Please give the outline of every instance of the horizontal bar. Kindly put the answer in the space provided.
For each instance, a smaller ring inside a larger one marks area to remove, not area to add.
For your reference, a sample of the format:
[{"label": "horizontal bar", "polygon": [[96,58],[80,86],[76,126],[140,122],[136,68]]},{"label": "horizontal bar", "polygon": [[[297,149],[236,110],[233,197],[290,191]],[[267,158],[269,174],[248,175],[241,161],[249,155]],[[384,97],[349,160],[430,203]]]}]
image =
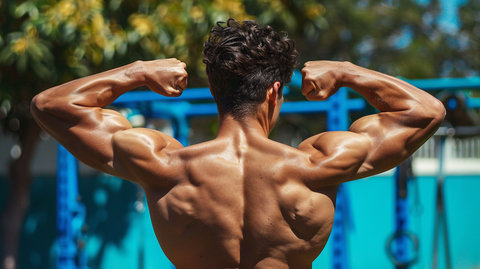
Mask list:
[{"label": "horizontal bar", "polygon": [[[303,101],[294,101],[290,102],[285,102],[282,106],[280,113],[282,114],[297,113],[313,113],[326,112],[330,110],[330,106],[327,102],[323,104],[319,102]],[[211,103],[207,104],[192,104],[189,110],[185,113],[187,117],[196,116],[210,116],[218,114],[217,107],[215,103]]]},{"label": "horizontal bar", "polygon": [[480,77],[469,77],[465,78],[447,78],[425,79],[410,79],[400,78],[417,87],[426,91],[431,90],[450,90],[469,89],[473,89],[480,88]]},{"label": "horizontal bar", "polygon": [[302,75],[300,71],[298,70],[294,70],[291,80],[291,82],[287,84],[289,85],[297,88],[301,88],[302,82]]},{"label": "horizontal bar", "polygon": [[213,96],[212,96],[208,87],[204,88],[189,88],[185,90],[181,96],[177,97],[166,97],[152,91],[134,91],[128,92],[122,95],[118,98],[112,104],[128,103],[132,102],[153,101],[169,101],[176,100],[174,101],[189,100],[213,100]]},{"label": "horizontal bar", "polygon": [[[289,113],[310,113],[327,112],[331,110],[330,102],[326,101],[296,101],[286,102],[282,105],[281,112],[286,114]],[[351,99],[347,100],[347,108],[350,112],[350,110],[361,110],[365,108],[366,104],[363,99],[358,98],[356,99]]]},{"label": "horizontal bar", "polygon": [[[207,86],[203,88],[188,88],[184,91],[182,95],[178,97],[166,97],[151,91],[133,91],[125,93],[112,103],[113,105],[123,103],[137,102],[148,101],[155,101],[180,100],[213,100],[210,90]],[[292,77],[292,81],[288,85],[296,87],[301,88],[302,75],[300,71],[294,69],[294,73]],[[286,89],[285,93],[288,95],[289,89]]]},{"label": "horizontal bar", "polygon": [[[480,77],[453,78],[444,78],[422,79],[408,79],[399,77],[403,80],[417,87],[426,91],[433,90],[449,90],[472,89],[480,89]],[[302,80],[302,75],[300,70],[294,70],[291,81],[289,85],[294,87],[301,88]]]},{"label": "horizontal bar", "polygon": [[[125,93],[111,104],[115,104],[148,101],[162,101],[173,100],[180,101],[184,100],[188,101],[199,100],[213,100],[213,98],[208,87],[203,88],[190,88],[185,90],[181,96],[172,98],[173,97],[166,97],[151,91],[133,91]],[[470,89],[480,89],[480,77],[470,77],[468,78],[449,78],[427,79],[402,79],[411,84],[426,91],[433,90],[447,90]],[[291,82],[287,85],[295,87],[301,88],[302,77],[300,71],[295,70]],[[480,98],[469,98],[467,101],[467,106],[473,108],[480,108]]]},{"label": "horizontal bar", "polygon": [[196,116],[214,116],[218,115],[217,107],[216,103],[210,103],[206,104],[192,104],[190,108],[185,114],[187,117]]},{"label": "horizontal bar", "polygon": [[470,98],[470,97],[466,99],[466,106],[470,108],[480,108],[480,98]]},{"label": "horizontal bar", "polygon": [[446,136],[465,135],[471,135],[469,136],[475,135],[479,135],[480,133],[480,126],[461,126],[459,127],[441,127],[436,131],[434,135],[437,136]]},{"label": "horizontal bar", "polygon": [[[313,101],[291,101],[283,103],[282,107],[280,111],[281,114],[298,113],[317,113],[330,111],[330,105],[328,101],[323,102]],[[189,107],[188,111],[185,112],[187,117],[204,115],[205,116],[218,115],[216,103],[209,103],[207,104],[193,104]],[[349,110],[361,110],[365,108],[366,102],[362,99],[351,99],[347,101]]]}]

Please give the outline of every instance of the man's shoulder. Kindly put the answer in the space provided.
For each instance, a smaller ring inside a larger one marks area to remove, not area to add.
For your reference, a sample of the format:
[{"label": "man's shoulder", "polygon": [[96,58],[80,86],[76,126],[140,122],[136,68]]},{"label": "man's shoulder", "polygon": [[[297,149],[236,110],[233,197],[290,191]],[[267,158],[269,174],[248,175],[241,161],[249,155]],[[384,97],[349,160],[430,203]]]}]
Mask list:
[{"label": "man's shoulder", "polygon": [[145,150],[145,148],[151,148],[153,153],[167,148],[173,150],[183,148],[182,144],[172,137],[161,132],[154,130],[146,128],[133,128],[117,132],[113,135],[112,140],[113,145],[119,149],[127,150],[131,153],[137,153],[141,155],[149,154]]},{"label": "man's shoulder", "polygon": [[347,150],[349,151],[356,148],[363,149],[369,145],[370,141],[367,136],[360,134],[355,133],[348,131],[332,131],[328,132],[325,132],[311,137],[303,141],[298,147],[299,150],[305,153],[318,155],[319,154],[327,156],[337,155],[341,152]]}]

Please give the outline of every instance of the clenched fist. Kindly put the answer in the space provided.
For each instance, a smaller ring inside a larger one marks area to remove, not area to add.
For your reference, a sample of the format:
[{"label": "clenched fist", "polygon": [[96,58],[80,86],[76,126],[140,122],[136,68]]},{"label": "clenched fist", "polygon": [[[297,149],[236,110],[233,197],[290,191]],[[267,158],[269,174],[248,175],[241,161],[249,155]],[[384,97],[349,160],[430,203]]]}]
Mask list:
[{"label": "clenched fist", "polygon": [[145,84],[151,90],[159,94],[170,97],[175,97],[180,96],[187,86],[187,81],[188,75],[186,71],[186,64],[176,59],[162,59],[143,62],[143,69]]},{"label": "clenched fist", "polygon": [[307,62],[302,70],[302,94],[309,100],[326,100],[342,87],[342,78],[343,70],[346,66],[347,63],[330,61],[314,61],[310,62]]}]

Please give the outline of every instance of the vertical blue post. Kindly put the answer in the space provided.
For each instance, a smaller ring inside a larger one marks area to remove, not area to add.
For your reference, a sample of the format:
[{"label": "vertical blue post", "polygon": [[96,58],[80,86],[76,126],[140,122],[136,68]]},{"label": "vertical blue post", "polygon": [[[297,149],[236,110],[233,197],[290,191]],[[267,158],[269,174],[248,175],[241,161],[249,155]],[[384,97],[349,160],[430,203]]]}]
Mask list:
[{"label": "vertical blue post", "polygon": [[346,186],[340,185],[337,192],[336,203],[336,208],[333,227],[332,234],[331,238],[333,239],[333,251],[332,268],[337,269],[347,269],[349,268],[346,230],[348,229],[349,211],[348,195],[346,191]]},{"label": "vertical blue post", "polygon": [[72,269],[77,268],[76,264],[77,246],[74,236],[74,232],[72,224],[74,217],[73,212],[77,203],[78,189],[77,183],[78,179],[78,162],[64,147],[58,144],[57,157],[57,269]]},{"label": "vertical blue post", "polygon": [[174,101],[170,102],[153,102],[151,108],[151,116],[161,118],[167,118],[174,121],[175,126],[174,131],[174,138],[178,140],[183,146],[188,146],[188,137],[190,129],[188,119],[186,113],[190,108],[190,104],[185,101]]},{"label": "vertical blue post", "polygon": [[407,197],[407,181],[412,175],[410,174],[411,170],[411,159],[408,159],[396,168],[394,177],[395,179],[395,231],[387,241],[386,248],[387,253],[397,269],[404,269],[408,268],[418,260],[418,238],[412,233],[408,231],[408,227],[409,209]]},{"label": "vertical blue post", "polygon": [[348,92],[347,88],[340,88],[335,94],[328,99],[330,109],[327,113],[327,131],[344,131],[348,130],[349,124],[349,113]]},{"label": "vertical blue post", "polygon": [[434,229],[434,241],[433,250],[432,265],[431,269],[435,269],[439,268],[438,260],[439,256],[439,241],[443,238],[444,247],[445,255],[445,269],[451,269],[452,267],[450,255],[450,251],[448,231],[447,220],[444,197],[444,191],[445,175],[444,171],[445,153],[445,143],[446,137],[441,135],[438,139],[436,144],[439,162],[439,170],[437,178],[436,206]]},{"label": "vertical blue post", "polygon": [[[349,205],[348,201],[347,188],[343,184],[338,187],[336,202],[336,209],[332,233],[333,245],[333,251],[332,268],[337,269],[349,269],[347,246],[346,230],[348,225],[347,220],[349,220]],[[329,98],[328,101],[330,108],[327,113],[327,131],[344,131],[348,129],[349,120],[348,109],[348,93],[346,88],[341,88],[338,92]]]},{"label": "vertical blue post", "polygon": [[406,173],[406,169],[402,169],[405,164],[402,164],[396,168],[395,173],[395,214],[395,221],[396,225],[395,230],[395,250],[393,254],[395,258],[395,260],[399,262],[396,266],[397,269],[402,268],[407,268],[406,263],[409,258],[408,247],[408,238],[404,235],[408,228],[408,215],[409,211],[408,202],[406,195],[406,193],[402,196],[402,192],[406,192],[406,186],[404,186],[402,191],[402,185],[407,183],[402,181],[406,180],[407,175],[401,173]]},{"label": "vertical blue post", "polygon": [[189,143],[188,138],[190,129],[188,120],[185,114],[181,115],[179,115],[175,117],[177,126],[177,129],[175,133],[175,138],[185,147],[189,145]]}]

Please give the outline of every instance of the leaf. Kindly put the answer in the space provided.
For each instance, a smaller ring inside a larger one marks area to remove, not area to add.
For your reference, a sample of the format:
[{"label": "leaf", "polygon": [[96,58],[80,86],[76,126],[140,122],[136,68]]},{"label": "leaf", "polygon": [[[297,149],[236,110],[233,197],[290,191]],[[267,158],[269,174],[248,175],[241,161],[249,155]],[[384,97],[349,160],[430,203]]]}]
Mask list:
[{"label": "leaf", "polygon": [[273,19],[275,14],[271,11],[268,10],[260,14],[259,18],[259,22],[263,24],[269,24]]},{"label": "leaf", "polygon": [[41,63],[37,62],[38,63],[32,63],[32,66],[34,71],[41,79],[45,80],[49,80],[51,79],[54,72],[54,70],[53,70],[47,66]]},{"label": "leaf", "polygon": [[17,64],[16,66],[19,72],[20,71],[22,73],[26,71],[27,69],[28,60],[28,56],[26,54],[22,54],[18,56]]},{"label": "leaf", "polygon": [[82,77],[90,75],[91,72],[90,71],[86,66],[82,64],[78,64],[76,67],[72,68],[73,71],[78,77]]},{"label": "leaf", "polygon": [[30,17],[32,20],[36,20],[39,16],[39,12],[37,8],[33,4],[32,6],[28,12]]},{"label": "leaf", "polygon": [[5,47],[4,48],[0,53],[0,63],[1,63],[6,66],[8,66],[12,65],[15,60],[15,53],[14,53],[11,51],[9,46]]},{"label": "leaf", "polygon": [[40,48],[39,49],[39,44],[33,43],[31,43],[26,51],[27,54],[35,61],[40,61],[42,58],[42,52]]},{"label": "leaf", "polygon": [[18,6],[14,9],[14,14],[12,15],[16,18],[19,18],[23,16],[32,9],[32,4],[30,1],[26,1]]}]

